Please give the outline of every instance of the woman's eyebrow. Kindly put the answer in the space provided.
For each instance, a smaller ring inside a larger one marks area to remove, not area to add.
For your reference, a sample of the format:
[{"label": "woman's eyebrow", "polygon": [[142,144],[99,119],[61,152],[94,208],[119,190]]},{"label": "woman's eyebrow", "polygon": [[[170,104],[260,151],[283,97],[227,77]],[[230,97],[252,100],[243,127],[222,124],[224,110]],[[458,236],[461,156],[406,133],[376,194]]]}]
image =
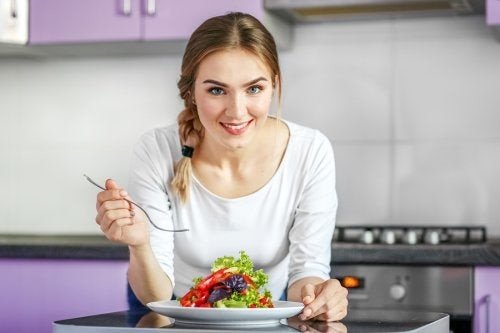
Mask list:
[{"label": "woman's eyebrow", "polygon": [[[201,83],[208,84],[213,84],[218,85],[224,87],[228,87],[228,85],[222,82],[210,79],[208,79],[204,81]],[[269,81],[264,77],[259,77],[244,84],[243,86],[249,86],[254,84],[260,81]]]}]

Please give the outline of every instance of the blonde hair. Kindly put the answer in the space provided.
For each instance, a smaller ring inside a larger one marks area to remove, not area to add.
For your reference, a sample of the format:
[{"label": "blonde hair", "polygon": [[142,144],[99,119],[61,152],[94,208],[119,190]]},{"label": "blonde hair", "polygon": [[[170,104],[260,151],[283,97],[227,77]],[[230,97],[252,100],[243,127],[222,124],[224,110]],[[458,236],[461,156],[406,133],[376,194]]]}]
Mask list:
[{"label": "blonde hair", "polygon": [[[180,95],[184,102],[184,108],[178,116],[179,133],[181,144],[196,148],[203,138],[204,130],[197,113],[196,105],[193,99],[195,78],[200,64],[204,58],[215,52],[231,49],[243,49],[260,58],[268,67],[277,86],[278,96],[278,101],[281,101],[281,76],[276,45],[274,39],[270,33],[259,20],[248,14],[236,12],[211,18],[207,20],[198,27],[191,36],[185,50],[182,62],[180,79],[178,85]],[[180,197],[181,202],[185,203],[189,198],[189,189],[192,172],[191,158],[183,157],[176,164],[174,177],[171,183],[174,193]]]}]

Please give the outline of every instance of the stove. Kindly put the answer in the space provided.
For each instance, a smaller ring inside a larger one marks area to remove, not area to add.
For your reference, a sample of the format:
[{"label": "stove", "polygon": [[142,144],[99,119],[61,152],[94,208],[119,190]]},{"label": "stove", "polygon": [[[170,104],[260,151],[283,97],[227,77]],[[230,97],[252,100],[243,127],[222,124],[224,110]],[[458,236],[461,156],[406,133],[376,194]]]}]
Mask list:
[{"label": "stove", "polygon": [[487,241],[486,228],[483,226],[446,226],[390,225],[383,225],[379,226],[367,225],[352,225],[347,226],[337,226],[334,235],[334,242],[341,243],[381,244],[389,245],[396,244],[416,245],[421,244],[437,245],[444,244],[470,244],[483,243]]},{"label": "stove", "polygon": [[[339,280],[349,291],[348,299],[350,308],[363,310],[372,309],[423,311],[443,312],[450,314],[450,332],[457,333],[472,332],[473,312],[473,266],[432,265],[364,264],[337,264],[333,263],[331,269],[331,277]],[[410,247],[419,245],[437,247],[449,244],[478,244],[486,242],[487,238],[485,226],[475,226],[469,227],[436,225],[432,226],[412,225],[348,225],[335,227],[334,243],[345,243],[353,244],[358,247],[364,244],[371,247],[382,246],[405,246]]]}]

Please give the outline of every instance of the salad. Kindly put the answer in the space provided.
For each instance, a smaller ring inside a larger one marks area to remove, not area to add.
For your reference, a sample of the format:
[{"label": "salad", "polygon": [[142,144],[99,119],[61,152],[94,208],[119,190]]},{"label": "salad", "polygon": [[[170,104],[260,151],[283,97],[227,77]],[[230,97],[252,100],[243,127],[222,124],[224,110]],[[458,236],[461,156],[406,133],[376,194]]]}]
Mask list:
[{"label": "salad", "polygon": [[212,265],[211,274],[205,277],[200,277],[193,279],[194,286],[179,300],[182,307],[239,308],[274,308],[271,292],[266,289],[261,294],[261,290],[268,281],[268,277],[262,269],[254,271],[253,263],[245,251],[240,251],[240,256],[236,259],[231,256],[225,256],[216,259]]}]

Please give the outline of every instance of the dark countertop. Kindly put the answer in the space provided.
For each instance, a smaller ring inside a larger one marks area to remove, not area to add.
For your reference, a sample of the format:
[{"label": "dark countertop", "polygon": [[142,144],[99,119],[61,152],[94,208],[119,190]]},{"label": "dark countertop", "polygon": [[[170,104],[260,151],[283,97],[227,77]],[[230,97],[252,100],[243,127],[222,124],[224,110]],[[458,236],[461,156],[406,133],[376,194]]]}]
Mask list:
[{"label": "dark countertop", "polygon": [[295,317],[288,320],[283,320],[280,325],[267,327],[250,327],[252,326],[227,328],[213,327],[207,328],[206,326],[188,327],[177,326],[174,320],[147,310],[143,311],[142,310],[118,312],[86,317],[57,321],[53,325],[53,333],[106,332],[106,333],[127,331],[142,332],[169,332],[279,332],[299,332],[299,325],[306,325],[310,331],[320,332],[343,331],[350,333],[400,333],[404,332],[423,333],[449,333],[449,316],[443,313],[392,311],[368,310],[359,311],[355,310],[349,311],[348,315],[341,323],[335,322],[331,323],[317,322],[301,322]]},{"label": "dark countertop", "polygon": [[500,239],[492,239],[485,243],[471,244],[450,244],[432,245],[424,244],[414,245],[396,244],[392,245],[376,244],[369,245],[352,243],[341,243],[333,244],[332,249],[332,262],[340,264],[414,264],[431,265],[435,264],[444,265],[464,265],[487,266],[500,266]]},{"label": "dark countertop", "polygon": [[[444,265],[473,265],[500,266],[500,239],[492,239],[487,242],[469,245],[459,244],[435,245],[406,245],[402,244],[390,245],[376,244],[368,245],[352,243],[335,243],[332,247],[332,259],[334,263],[341,264],[414,264],[431,265],[435,264]],[[0,235],[0,258],[34,258],[57,259],[84,259],[107,260],[128,260],[128,250],[126,246],[114,243],[99,235],[55,235],[51,236],[27,235]]]},{"label": "dark countertop", "polygon": [[104,236],[94,235],[0,235],[0,258],[37,259],[84,259],[107,260],[128,260],[128,250],[126,246],[108,241]]}]

